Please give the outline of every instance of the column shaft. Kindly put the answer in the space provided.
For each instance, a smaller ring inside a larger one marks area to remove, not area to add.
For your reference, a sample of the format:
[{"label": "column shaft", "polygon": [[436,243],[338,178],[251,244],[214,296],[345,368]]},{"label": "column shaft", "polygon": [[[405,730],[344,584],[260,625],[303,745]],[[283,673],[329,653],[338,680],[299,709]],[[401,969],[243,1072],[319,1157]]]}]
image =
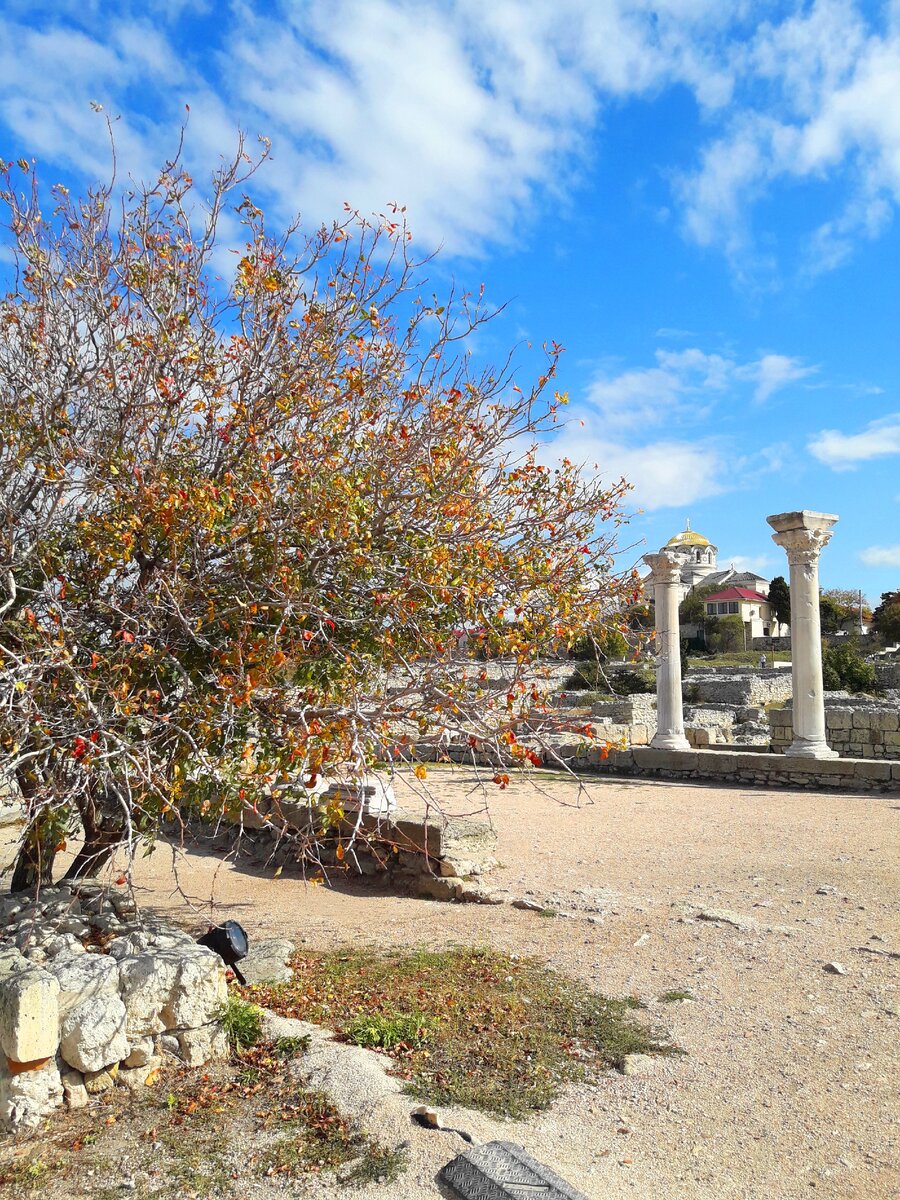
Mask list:
[{"label": "column shaft", "polygon": [[650,743],[653,748],[684,750],[691,749],[684,733],[679,627],[680,571],[678,563],[669,555],[661,553],[643,557],[653,571],[648,581],[654,588],[655,623],[657,639],[657,731]]}]

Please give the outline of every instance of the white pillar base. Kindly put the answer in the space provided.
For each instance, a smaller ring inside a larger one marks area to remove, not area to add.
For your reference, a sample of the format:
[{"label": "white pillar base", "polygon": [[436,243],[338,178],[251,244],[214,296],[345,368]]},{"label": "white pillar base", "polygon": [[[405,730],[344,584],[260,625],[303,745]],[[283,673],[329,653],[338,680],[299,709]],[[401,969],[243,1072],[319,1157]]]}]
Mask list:
[{"label": "white pillar base", "polygon": [[688,751],[692,749],[686,737],[683,735],[675,733],[658,733],[650,740],[649,747],[654,748],[668,750]]},{"label": "white pillar base", "polygon": [[790,747],[784,752],[786,756],[825,760],[837,759],[840,753],[830,748],[825,741],[806,741],[796,737]]}]

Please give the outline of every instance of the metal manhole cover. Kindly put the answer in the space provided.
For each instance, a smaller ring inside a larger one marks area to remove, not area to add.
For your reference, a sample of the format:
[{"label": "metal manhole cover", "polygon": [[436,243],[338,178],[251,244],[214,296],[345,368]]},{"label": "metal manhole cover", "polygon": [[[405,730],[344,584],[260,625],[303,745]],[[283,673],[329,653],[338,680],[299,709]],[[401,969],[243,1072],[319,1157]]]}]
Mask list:
[{"label": "metal manhole cover", "polygon": [[585,1196],[514,1143],[497,1141],[469,1148],[441,1170],[440,1178],[452,1188],[462,1200],[588,1200]]}]

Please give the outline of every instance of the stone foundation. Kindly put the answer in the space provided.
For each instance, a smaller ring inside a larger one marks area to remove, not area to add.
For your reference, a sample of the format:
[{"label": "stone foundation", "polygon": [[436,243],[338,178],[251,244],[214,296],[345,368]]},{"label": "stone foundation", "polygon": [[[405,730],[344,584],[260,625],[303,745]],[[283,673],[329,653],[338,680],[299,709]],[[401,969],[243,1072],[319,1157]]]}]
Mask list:
[{"label": "stone foundation", "polygon": [[35,1128],[42,1118],[65,1101],[72,1108],[88,1104],[89,1097],[115,1085],[137,1088],[152,1082],[166,1052],[192,1067],[228,1053],[228,1046],[216,1013],[227,997],[226,970],[221,958],[181,931],[148,917],[139,921],[131,897],[125,892],[103,893],[97,885],[45,887],[36,899],[15,894],[0,898],[0,1052],[0,1126],[8,1129]]},{"label": "stone foundation", "polygon": [[817,790],[900,792],[900,764],[870,759],[838,759],[823,760],[796,758],[756,751],[720,750],[663,751],[647,747],[623,751],[612,750],[606,760],[598,758],[585,769],[591,773],[616,776],[632,776],[686,780],[706,780],[720,783]]}]

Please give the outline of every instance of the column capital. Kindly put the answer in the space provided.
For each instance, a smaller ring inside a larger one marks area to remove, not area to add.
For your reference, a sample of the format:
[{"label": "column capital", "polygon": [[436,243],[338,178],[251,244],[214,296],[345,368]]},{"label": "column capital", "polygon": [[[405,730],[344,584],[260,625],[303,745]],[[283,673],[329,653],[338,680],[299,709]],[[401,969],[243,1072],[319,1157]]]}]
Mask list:
[{"label": "column capital", "polygon": [[772,536],[774,542],[785,549],[789,564],[793,566],[812,566],[817,563],[822,549],[828,544],[832,535],[832,528],[839,518],[835,515],[805,510],[767,516],[767,522],[776,531]]},{"label": "column capital", "polygon": [[657,553],[644,555],[643,560],[651,569],[650,575],[645,579],[644,583],[651,586],[681,583],[681,565],[671,553],[663,551]]}]

